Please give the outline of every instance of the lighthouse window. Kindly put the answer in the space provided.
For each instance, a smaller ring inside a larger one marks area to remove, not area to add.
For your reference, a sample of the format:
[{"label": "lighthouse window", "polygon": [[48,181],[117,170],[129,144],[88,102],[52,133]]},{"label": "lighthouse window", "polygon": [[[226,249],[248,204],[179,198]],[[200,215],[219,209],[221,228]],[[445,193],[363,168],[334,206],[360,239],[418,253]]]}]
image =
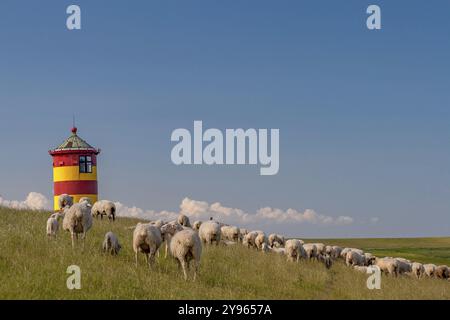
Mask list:
[{"label": "lighthouse window", "polygon": [[92,157],[90,156],[80,156],[79,161],[79,172],[82,173],[92,173]]}]

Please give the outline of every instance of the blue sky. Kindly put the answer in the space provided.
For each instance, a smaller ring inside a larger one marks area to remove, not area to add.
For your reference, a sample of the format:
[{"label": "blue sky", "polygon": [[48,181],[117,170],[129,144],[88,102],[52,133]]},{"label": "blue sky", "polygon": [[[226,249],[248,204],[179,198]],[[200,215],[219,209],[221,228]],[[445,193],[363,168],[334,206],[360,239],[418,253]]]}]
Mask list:
[{"label": "blue sky", "polygon": [[[51,159],[47,151],[68,137],[74,112],[80,136],[103,150],[99,158],[99,189],[102,197],[145,209],[177,211],[184,197],[214,203],[252,213],[263,207],[314,211],[330,217],[350,216],[354,222],[346,225],[325,225],[318,223],[274,223],[274,230],[288,234],[313,237],[378,236],[419,236],[448,235],[450,206],[450,58],[450,4],[442,1],[240,1],[25,1],[0,2],[0,143],[2,150],[0,173],[0,193],[4,198],[22,200],[31,191],[40,192],[50,199],[52,192]],[[280,128],[280,172],[274,176],[260,176],[257,166],[174,166],[170,160],[170,133],[177,128],[192,128],[194,120],[202,120],[205,128]],[[382,10],[382,31],[370,31],[365,27],[366,9],[369,4],[379,4]],[[67,31],[65,7],[73,3],[80,5],[82,12],[82,31]]]}]

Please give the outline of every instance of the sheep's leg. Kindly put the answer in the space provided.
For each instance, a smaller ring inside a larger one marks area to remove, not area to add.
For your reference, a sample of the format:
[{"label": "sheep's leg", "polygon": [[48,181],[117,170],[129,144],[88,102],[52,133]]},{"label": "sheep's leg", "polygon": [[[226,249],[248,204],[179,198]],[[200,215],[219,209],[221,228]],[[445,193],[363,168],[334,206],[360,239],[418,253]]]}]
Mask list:
[{"label": "sheep's leg", "polygon": [[197,274],[199,267],[199,262],[196,260],[194,260],[194,270],[193,281],[197,280],[196,279]]},{"label": "sheep's leg", "polygon": [[75,234],[73,233],[71,233],[72,247],[73,248],[75,248]]},{"label": "sheep's leg", "polygon": [[187,270],[186,261],[183,259],[180,260],[180,261],[183,271],[184,276],[184,280],[187,281],[187,273],[186,268]]},{"label": "sheep's leg", "polygon": [[138,253],[139,252],[135,251],[135,264],[137,268],[138,266]]},{"label": "sheep's leg", "polygon": [[169,246],[167,241],[166,240],[165,249],[165,258],[167,258],[168,254],[168,248]]}]

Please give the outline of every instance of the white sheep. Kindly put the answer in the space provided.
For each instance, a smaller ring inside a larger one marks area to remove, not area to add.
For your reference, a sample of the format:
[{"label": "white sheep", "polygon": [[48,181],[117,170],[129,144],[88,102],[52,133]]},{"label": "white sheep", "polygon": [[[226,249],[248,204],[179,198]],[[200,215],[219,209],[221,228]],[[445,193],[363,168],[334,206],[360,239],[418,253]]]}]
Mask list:
[{"label": "white sheep", "polygon": [[276,234],[273,233],[269,235],[268,239],[268,243],[271,248],[275,247],[273,246],[280,247],[284,246],[285,242],[285,238],[283,236]]},{"label": "white sheep", "polygon": [[219,245],[221,237],[221,229],[219,223],[211,220],[206,222],[202,223],[199,229],[199,234],[200,238],[204,243],[211,244],[215,241],[217,246],[218,245]]},{"label": "white sheep", "polygon": [[244,237],[249,233],[249,230],[245,228],[241,228],[239,229],[240,233],[240,237],[239,237],[241,242],[243,242]]},{"label": "white sheep", "polygon": [[60,194],[58,198],[58,203],[60,210],[65,208],[66,207],[71,207],[73,204],[73,197],[67,194]]},{"label": "white sheep", "polygon": [[360,254],[361,255],[365,254],[364,253],[363,250],[354,248],[346,248],[342,249],[340,253],[340,257],[345,261],[347,254],[350,251],[354,251]]},{"label": "white sheep", "polygon": [[91,205],[92,205],[92,202],[90,198],[88,197],[82,197],[79,199],[79,203],[85,202],[85,201]]},{"label": "white sheep", "polygon": [[306,255],[307,259],[310,259],[317,258],[317,249],[316,245],[311,243],[306,243],[308,244],[303,244],[303,247],[306,253]]},{"label": "white sheep", "polygon": [[177,218],[177,222],[181,225],[187,227],[189,227],[190,229],[191,226],[189,218],[185,215],[184,214],[180,214]]},{"label": "white sheep", "polygon": [[305,257],[307,255],[306,254],[302,245],[299,240],[295,239],[290,239],[285,242],[285,252],[288,261],[297,262],[299,261],[301,257]]},{"label": "white sheep", "polygon": [[378,266],[382,272],[389,275],[396,276],[398,275],[398,268],[399,268],[398,264],[398,260],[392,259],[394,258],[390,258],[384,257],[386,258],[375,258],[375,262],[374,265]]},{"label": "white sheep", "polygon": [[267,246],[267,238],[265,234],[263,233],[258,233],[258,234],[255,239],[255,244],[257,249],[259,250],[263,250],[263,245],[266,244]]},{"label": "white sheep", "polygon": [[51,238],[53,238],[52,237],[56,239],[59,226],[58,220],[56,215],[54,214],[52,214],[48,219],[46,225],[46,232],[48,237]]},{"label": "white sheep", "polygon": [[366,257],[355,251],[351,251],[351,250],[347,252],[347,253],[345,262],[347,266],[351,266],[354,267],[355,265],[360,266],[366,266]]},{"label": "white sheep", "polygon": [[411,267],[412,271],[412,274],[419,279],[420,278],[424,275],[425,271],[424,267],[422,263],[414,262]]},{"label": "white sheep", "polygon": [[104,252],[106,253],[110,253],[112,255],[118,255],[119,251],[121,250],[121,246],[115,234],[110,231],[105,234],[105,235],[102,247]]},{"label": "white sheep", "polygon": [[437,266],[433,264],[425,264],[423,265],[424,269],[424,272],[426,276],[430,277],[430,278],[435,276],[435,271]]},{"label": "white sheep", "polygon": [[234,241],[239,241],[239,234],[240,236],[239,228],[235,226],[222,226],[221,229],[221,237],[223,240]]},{"label": "white sheep", "polygon": [[162,238],[160,229],[155,226],[148,224],[138,223],[135,228],[133,235],[133,249],[135,253],[135,260],[136,268],[138,265],[138,252],[143,253],[149,266],[153,264],[156,253],[162,242]]},{"label": "white sheep", "polygon": [[184,229],[179,232],[174,225],[166,224],[161,229],[164,234],[170,235],[169,240],[170,253],[177,261],[182,268],[185,280],[187,280],[187,273],[191,259],[194,263],[194,273],[193,280],[195,281],[199,267],[202,250],[201,241],[198,233],[191,229]]},{"label": "white sheep", "polygon": [[285,255],[286,253],[286,249],[284,248],[280,248],[274,247],[270,249],[271,251],[281,255]]},{"label": "white sheep", "polygon": [[72,247],[76,246],[75,245],[75,238],[78,239],[78,234],[82,234],[83,244],[84,248],[84,241],[86,237],[87,232],[92,226],[91,206],[85,202],[82,203],[77,203],[71,206],[66,212],[63,221],[63,229],[70,232],[72,241]]},{"label": "white sheep", "polygon": [[314,243],[314,244],[316,247],[316,254],[318,255],[322,255],[326,253],[325,250],[325,245],[322,243]]},{"label": "white sheep", "polygon": [[105,214],[111,222],[115,220],[116,212],[116,207],[114,203],[114,202],[107,200],[99,200],[101,201],[97,201],[92,207],[92,216],[98,218],[99,214],[102,220]]},{"label": "white sheep", "polygon": [[244,237],[242,241],[243,245],[249,248],[257,248],[256,244],[255,243],[256,238],[258,235],[259,234],[255,231],[250,231],[252,232],[247,233]]},{"label": "white sheep", "polygon": [[193,229],[197,231],[199,230],[200,226],[202,223],[202,221],[195,221],[193,224]]},{"label": "white sheep", "polygon": [[441,266],[437,266],[435,270],[435,277],[439,279],[449,279],[450,277],[450,271],[448,267],[449,266],[443,265],[439,265]]}]

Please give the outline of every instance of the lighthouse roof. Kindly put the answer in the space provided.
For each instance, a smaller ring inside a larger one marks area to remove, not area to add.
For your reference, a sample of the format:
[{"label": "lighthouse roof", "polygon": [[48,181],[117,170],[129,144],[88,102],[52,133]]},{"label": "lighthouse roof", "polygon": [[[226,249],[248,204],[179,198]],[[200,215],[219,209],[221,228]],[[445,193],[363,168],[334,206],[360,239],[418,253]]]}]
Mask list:
[{"label": "lighthouse roof", "polygon": [[68,137],[65,141],[52,151],[54,152],[65,151],[92,151],[96,153],[100,152],[99,151],[77,135],[77,128],[73,127],[71,131],[72,131],[72,135]]}]

